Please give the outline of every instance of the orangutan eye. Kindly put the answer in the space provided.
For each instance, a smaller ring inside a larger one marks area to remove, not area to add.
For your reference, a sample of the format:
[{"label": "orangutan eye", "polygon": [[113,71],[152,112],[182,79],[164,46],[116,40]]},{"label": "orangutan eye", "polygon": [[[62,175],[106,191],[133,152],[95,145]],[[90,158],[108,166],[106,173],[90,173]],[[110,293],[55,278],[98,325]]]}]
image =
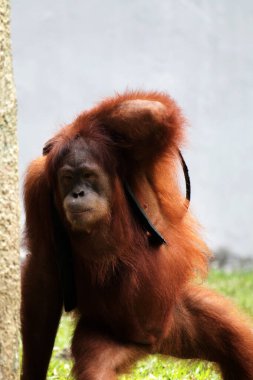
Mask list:
[{"label": "orangutan eye", "polygon": [[71,181],[73,178],[73,176],[69,175],[65,175],[61,178],[66,181]]},{"label": "orangutan eye", "polygon": [[83,170],[82,175],[83,179],[86,180],[93,180],[97,178],[97,174],[96,172],[92,170],[89,170],[85,169],[87,170]]},{"label": "orangutan eye", "polygon": [[95,178],[95,177],[94,173],[90,172],[89,173],[85,173],[84,175],[84,179],[90,179],[88,180]]},{"label": "orangutan eye", "polygon": [[68,183],[72,181],[74,177],[72,172],[68,170],[62,170],[61,172],[60,170],[59,180],[65,183]]}]

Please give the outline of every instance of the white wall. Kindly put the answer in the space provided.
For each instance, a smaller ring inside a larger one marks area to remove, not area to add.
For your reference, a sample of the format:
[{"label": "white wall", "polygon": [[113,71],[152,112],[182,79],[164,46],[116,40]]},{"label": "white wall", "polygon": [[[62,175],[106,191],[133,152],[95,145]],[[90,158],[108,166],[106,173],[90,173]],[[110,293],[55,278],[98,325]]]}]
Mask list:
[{"label": "white wall", "polygon": [[62,125],[70,121],[80,111],[91,106],[103,97],[128,88],[155,89],[164,90],[171,94],[183,108],[191,126],[189,130],[189,144],[184,153],[190,169],[193,191],[192,208],[204,227],[207,240],[212,248],[226,247],[240,255],[253,255],[253,32],[253,2],[249,0],[127,0],[78,0],[72,1],[62,0],[24,1],[12,0],[12,31],[15,75],[18,94],[19,106],[20,167],[22,172],[30,160],[40,154],[44,142]]}]

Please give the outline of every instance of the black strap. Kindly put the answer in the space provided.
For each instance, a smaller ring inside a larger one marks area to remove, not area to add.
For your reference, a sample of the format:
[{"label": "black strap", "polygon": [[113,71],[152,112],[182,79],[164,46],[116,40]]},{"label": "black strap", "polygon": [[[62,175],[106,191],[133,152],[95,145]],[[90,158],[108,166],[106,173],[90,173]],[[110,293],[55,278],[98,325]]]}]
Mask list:
[{"label": "black strap", "polygon": [[155,228],[151,222],[149,220],[140,204],[134,195],[131,189],[127,183],[124,183],[124,188],[126,196],[131,206],[136,217],[139,221],[144,230],[147,231],[148,238],[151,245],[159,246],[166,243],[165,239],[162,236]]},{"label": "black strap", "polygon": [[187,208],[188,208],[191,197],[191,184],[190,180],[189,171],[185,161],[180,150],[178,148],[178,151],[181,162],[183,169],[185,179],[186,187],[186,200],[188,201]]},{"label": "black strap", "polygon": [[[131,206],[136,217],[139,221],[143,228],[147,233],[150,245],[159,246],[163,244],[167,244],[166,240],[163,237],[156,229],[150,221],[144,211],[139,202],[136,198],[131,189],[129,185],[125,181],[124,188],[126,196]],[[185,179],[186,187],[186,207],[188,209],[191,195],[191,186],[188,168],[180,150],[178,150],[179,155],[183,169]]]}]

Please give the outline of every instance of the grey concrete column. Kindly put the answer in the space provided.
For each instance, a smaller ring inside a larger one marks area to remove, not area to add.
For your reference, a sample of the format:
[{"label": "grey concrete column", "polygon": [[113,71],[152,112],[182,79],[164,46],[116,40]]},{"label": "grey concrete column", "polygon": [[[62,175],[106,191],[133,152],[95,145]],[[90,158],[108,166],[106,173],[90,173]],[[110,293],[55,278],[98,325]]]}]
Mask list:
[{"label": "grey concrete column", "polygon": [[20,288],[19,247],[19,202],[18,179],[18,156],[16,122],[16,97],[13,79],[10,37],[10,5],[8,0],[0,0],[0,380],[17,380],[19,376],[18,359]]}]

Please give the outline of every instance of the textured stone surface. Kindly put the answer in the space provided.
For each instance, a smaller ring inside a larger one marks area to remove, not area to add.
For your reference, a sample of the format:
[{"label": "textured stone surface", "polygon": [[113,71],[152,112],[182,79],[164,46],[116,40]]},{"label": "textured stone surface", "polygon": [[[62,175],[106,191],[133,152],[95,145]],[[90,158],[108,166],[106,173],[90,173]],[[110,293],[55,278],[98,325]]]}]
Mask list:
[{"label": "textured stone surface", "polygon": [[13,81],[12,64],[12,59],[10,49],[10,30],[9,26],[10,12],[9,1],[5,0],[1,0],[0,3],[0,380],[11,380],[18,379],[18,342],[19,320],[19,303],[20,297],[19,282],[19,216],[18,193],[18,169],[17,165],[18,157],[16,129],[16,95]]}]

